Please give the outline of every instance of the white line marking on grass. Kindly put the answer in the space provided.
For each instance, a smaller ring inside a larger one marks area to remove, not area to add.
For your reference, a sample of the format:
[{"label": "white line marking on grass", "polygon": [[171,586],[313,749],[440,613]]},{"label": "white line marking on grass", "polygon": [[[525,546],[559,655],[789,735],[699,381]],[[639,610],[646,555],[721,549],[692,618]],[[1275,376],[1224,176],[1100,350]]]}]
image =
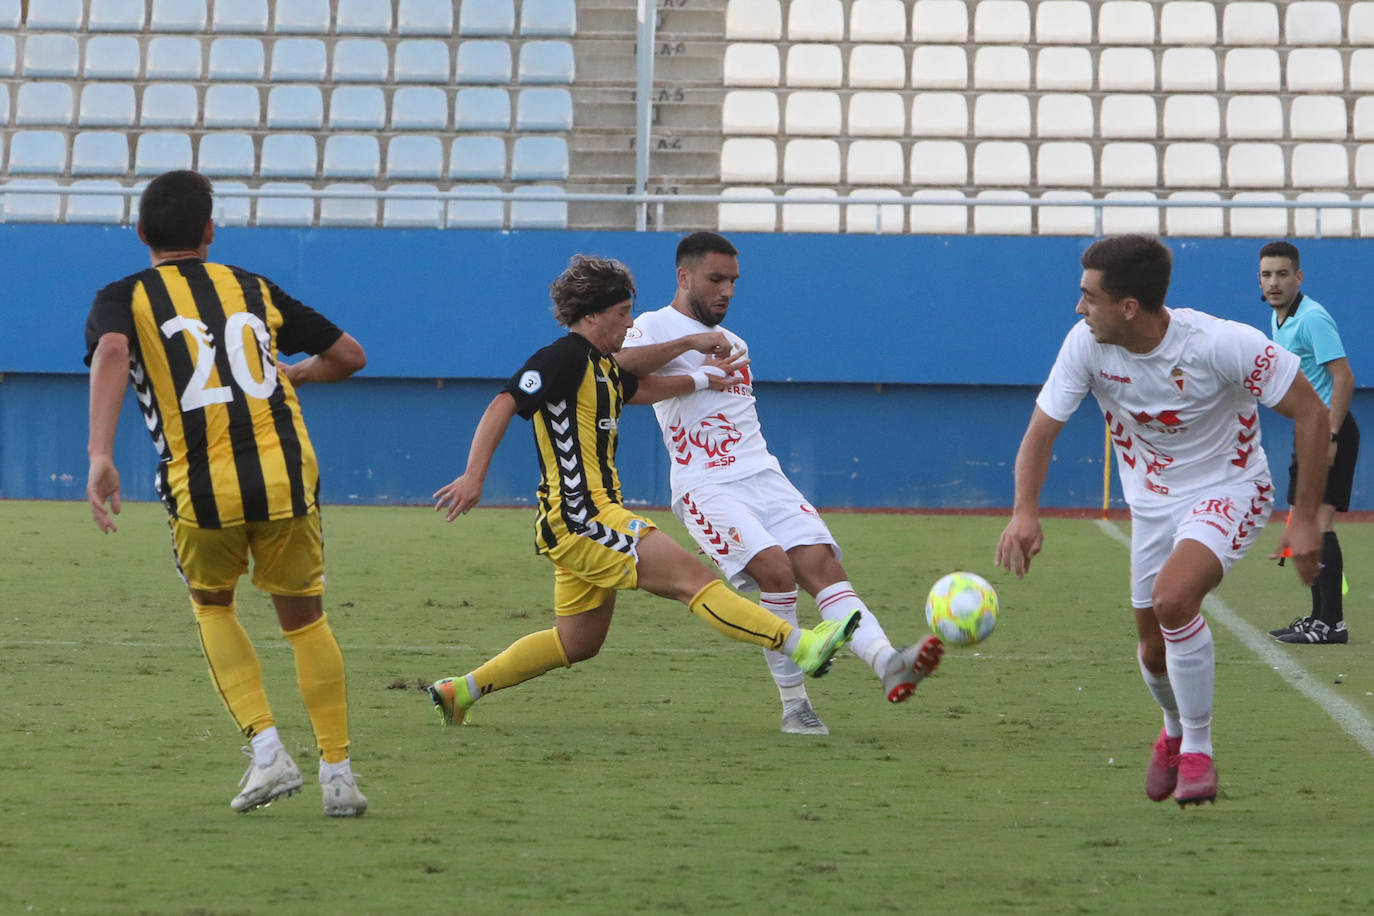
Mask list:
[{"label": "white line marking on grass", "polygon": [[[1214,595],[1208,595],[1203,602],[1204,609],[1265,663],[1269,665],[1286,681],[1302,694],[1314,702],[1364,749],[1374,756],[1374,723],[1355,705],[1320,683],[1302,666],[1285,653],[1274,640],[1251,625]],[[1095,523],[1107,535],[1129,549],[1131,539],[1111,521],[1099,520]]]}]

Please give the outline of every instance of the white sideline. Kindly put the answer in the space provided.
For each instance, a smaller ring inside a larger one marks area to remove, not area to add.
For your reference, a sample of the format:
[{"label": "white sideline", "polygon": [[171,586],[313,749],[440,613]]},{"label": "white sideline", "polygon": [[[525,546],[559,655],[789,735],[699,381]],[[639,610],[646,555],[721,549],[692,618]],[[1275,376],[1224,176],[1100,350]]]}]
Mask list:
[{"label": "white sideline", "polygon": [[[1374,756],[1374,725],[1358,707],[1314,679],[1310,673],[1282,650],[1274,640],[1251,625],[1214,595],[1208,595],[1202,604],[1211,619],[1219,622],[1234,636],[1299,692],[1313,701],[1339,726],[1370,754]],[[1095,523],[1107,535],[1129,549],[1131,539],[1111,521],[1099,520]]]}]

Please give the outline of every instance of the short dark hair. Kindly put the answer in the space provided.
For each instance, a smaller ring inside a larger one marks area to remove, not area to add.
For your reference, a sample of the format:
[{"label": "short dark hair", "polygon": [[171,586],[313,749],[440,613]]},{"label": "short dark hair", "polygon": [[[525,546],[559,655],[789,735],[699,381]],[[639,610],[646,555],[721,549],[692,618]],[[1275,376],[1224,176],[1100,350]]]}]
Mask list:
[{"label": "short dark hair", "polygon": [[154,250],[191,249],[199,248],[203,240],[205,229],[213,215],[213,189],[210,180],[200,173],[190,170],[177,170],[164,173],[151,181],[140,196],[138,221],[148,246]]},{"label": "short dark hair", "polygon": [[1157,312],[1163,308],[1171,276],[1172,254],[1169,248],[1156,237],[1137,234],[1128,234],[1098,240],[1088,247],[1080,259],[1083,269],[1102,270],[1102,288],[1115,300],[1134,297],[1146,311]]},{"label": "short dark hair", "polygon": [[679,242],[676,251],[676,266],[683,266],[685,262],[695,262],[709,253],[718,253],[733,256],[739,255],[737,249],[724,237],[714,232],[706,231],[698,231],[688,235]]},{"label": "short dark hair", "polygon": [[1290,242],[1284,241],[1272,241],[1261,247],[1258,258],[1273,257],[1280,257],[1290,259],[1292,267],[1296,270],[1300,268],[1300,258],[1298,248]]},{"label": "short dark hair", "polygon": [[633,300],[636,292],[634,279],[628,267],[619,261],[589,255],[575,254],[568,267],[550,286],[550,295],[553,301],[553,315],[560,325],[569,327],[588,315],[603,311],[628,299]]}]

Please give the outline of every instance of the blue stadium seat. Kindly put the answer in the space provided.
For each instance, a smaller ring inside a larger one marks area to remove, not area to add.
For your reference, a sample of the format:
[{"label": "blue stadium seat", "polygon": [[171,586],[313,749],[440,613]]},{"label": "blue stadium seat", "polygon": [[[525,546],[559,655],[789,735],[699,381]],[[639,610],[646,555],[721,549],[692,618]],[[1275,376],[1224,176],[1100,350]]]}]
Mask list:
[{"label": "blue stadium seat", "polygon": [[207,12],[205,0],[153,0],[149,30],[156,33],[179,32],[204,32],[207,22]]},{"label": "blue stadium seat", "polygon": [[569,154],[566,140],[559,137],[518,137],[515,141],[512,157],[511,177],[515,180],[565,180],[569,172]]},{"label": "blue stadium seat", "polygon": [[425,135],[400,135],[388,140],[386,159],[386,176],[390,178],[419,179],[439,179],[443,177],[443,149],[441,140],[437,136]]},{"label": "blue stadium seat", "polygon": [[278,33],[318,34],[323,35],[329,33],[331,13],[329,0],[275,0],[274,11],[273,30]]},{"label": "blue stadium seat", "polygon": [[[144,0],[91,0],[88,15],[87,29],[92,32],[138,32],[143,30],[146,19],[146,10]],[[68,207],[69,222],[73,207],[76,203],[77,198],[73,198]]]},{"label": "blue stadium seat", "polygon": [[[523,201],[517,200],[511,202],[510,213],[510,229],[567,229],[567,204],[563,201]],[[519,196],[535,195],[553,190],[563,190],[559,187],[535,185],[516,188],[513,193]]]},{"label": "blue stadium seat", "polygon": [[85,50],[85,62],[83,74],[86,79],[98,78],[103,79],[137,80],[141,77],[142,57],[137,38],[125,36],[93,36],[87,40]]},{"label": "blue stadium seat", "polygon": [[392,4],[387,0],[338,0],[336,11],[336,30],[338,34],[371,34],[386,35],[391,33],[393,19]]},{"label": "blue stadium seat", "polygon": [[445,90],[434,87],[405,87],[396,89],[392,96],[390,125],[392,130],[421,130],[444,131],[448,125],[448,100]]},{"label": "blue stadium seat", "polygon": [[128,137],[125,133],[116,131],[81,131],[74,137],[72,152],[72,175],[126,175],[129,169],[129,156],[130,150]]},{"label": "blue stadium seat", "polygon": [[81,29],[85,16],[84,2],[79,0],[31,0],[28,5],[27,28],[33,31],[51,29],[73,31]]},{"label": "blue stadium seat", "polygon": [[394,80],[399,83],[430,83],[447,84],[450,80],[450,60],[447,42],[436,40],[409,40],[399,42],[395,47]]},{"label": "blue stadium seat", "polygon": [[217,32],[265,33],[268,27],[268,11],[267,0],[215,0],[212,30]]},{"label": "blue stadium seat", "polygon": [[389,55],[385,42],[373,39],[340,39],[333,44],[332,80],[340,82],[384,83],[388,80],[390,65]]},{"label": "blue stadium seat", "polygon": [[[9,90],[7,86],[0,84],[0,126],[8,126],[10,122],[10,107]],[[3,159],[3,144],[0,142],[0,159]]]},{"label": "blue stadium seat", "polygon": [[[4,187],[0,187],[0,198],[3,202],[0,212],[6,222],[12,223],[29,222],[56,222],[61,218],[62,198],[61,194],[4,194]],[[8,182],[7,187],[57,187],[57,182],[50,179],[27,179]]]},{"label": "blue stadium seat", "polygon": [[[279,198],[261,197],[256,200],[256,226],[309,226],[313,224],[315,209],[315,199],[307,197],[283,197]],[[305,191],[311,190],[309,184],[297,182],[266,182],[261,185],[261,190],[282,190]]]},{"label": "blue stadium seat", "polygon": [[134,125],[136,105],[134,88],[131,84],[91,82],[83,85],[77,117],[79,126],[89,126],[128,127]]},{"label": "blue stadium seat", "polygon": [[[322,198],[320,204],[320,225],[359,228],[371,228],[376,226],[378,201],[376,198]],[[335,183],[326,185],[325,190],[337,191],[358,190],[376,191],[372,185],[353,183]]]},{"label": "blue stadium seat", "polygon": [[246,37],[216,38],[211,45],[209,58],[208,79],[221,81],[240,80],[258,81],[263,78],[266,68],[263,44],[259,39]]},{"label": "blue stadium seat", "polygon": [[217,226],[247,226],[250,220],[251,200],[246,196],[236,196],[225,193],[234,190],[247,190],[247,183],[235,181],[215,181],[214,208],[211,215]]},{"label": "blue stadium seat", "polygon": [[[497,199],[489,200],[473,199],[475,200],[448,200],[446,212],[446,227],[452,229],[504,229],[505,219],[505,201]],[[452,192],[461,195],[479,195],[490,192],[500,192],[501,188],[491,185],[465,185],[452,187]]]},{"label": "blue stadium seat", "polygon": [[380,174],[380,150],[376,136],[360,134],[336,134],[329,135],[325,141],[323,159],[322,176],[328,178],[377,178]]},{"label": "blue stadium seat", "polygon": [[461,84],[504,84],[511,81],[512,63],[510,47],[506,42],[497,40],[472,40],[462,42],[458,49],[455,81]]},{"label": "blue stadium seat", "polygon": [[0,77],[8,77],[14,74],[17,61],[14,36],[0,34]]},{"label": "blue stadium seat", "polygon": [[58,78],[73,78],[77,76],[79,56],[76,37],[63,34],[29,34],[24,42],[23,67],[22,75],[27,78],[41,77]]},{"label": "blue stadium seat", "polygon": [[267,126],[274,129],[287,128],[318,129],[323,126],[324,112],[321,90],[314,86],[300,85],[275,86],[269,91],[267,107]]},{"label": "blue stadium seat", "polygon": [[36,130],[32,131],[17,131],[10,136],[8,173],[12,175],[31,174],[60,174],[67,169],[68,154],[65,134],[56,130]]},{"label": "blue stadium seat", "polygon": [[544,83],[571,84],[574,79],[574,57],[571,44],[564,41],[527,41],[521,48],[519,60],[518,75],[519,81],[523,83]]},{"label": "blue stadium seat", "polygon": [[205,93],[203,119],[204,126],[216,128],[257,128],[261,122],[261,105],[257,87],[245,85],[223,84],[208,86]]},{"label": "blue stadium seat", "polygon": [[139,137],[135,148],[134,173],[140,176],[155,176],[171,170],[191,169],[193,164],[192,144],[189,136],[185,133],[159,131],[142,133]]},{"label": "blue stadium seat", "polygon": [[318,170],[318,155],[315,137],[311,134],[293,133],[269,133],[262,138],[259,166],[259,174],[266,178],[314,178]]},{"label": "blue stadium seat", "polygon": [[[72,223],[120,224],[124,221],[128,206],[128,198],[121,194],[97,195],[76,194],[68,196],[66,209],[65,222]],[[71,187],[75,188],[116,190],[123,186],[118,181],[107,179],[84,179],[72,182]]]},{"label": "blue stadium seat", "polygon": [[506,175],[506,147],[503,138],[486,136],[466,136],[454,139],[451,145],[448,176],[452,179],[502,180]]},{"label": "blue stadium seat", "polygon": [[199,115],[199,104],[195,87],[187,84],[155,84],[147,85],[143,92],[140,119],[140,126],[152,126],[189,128],[196,125]]},{"label": "blue stadium seat", "polygon": [[523,0],[521,8],[520,31],[523,36],[573,36],[576,32],[576,7],[575,0]]},{"label": "blue stadium seat", "polygon": [[332,128],[363,130],[379,130],[384,126],[386,118],[386,102],[382,90],[376,87],[344,86],[333,90],[330,99],[328,125]]},{"label": "blue stadium seat", "polygon": [[21,0],[0,0],[0,29],[17,31],[21,22],[22,12]]},{"label": "blue stadium seat", "polygon": [[253,139],[247,133],[217,132],[204,134],[200,139],[197,161],[197,170],[210,177],[252,177],[256,167]]},{"label": "blue stadium seat", "polygon": [[[437,197],[433,199],[389,199],[383,202],[382,225],[387,228],[436,229],[442,228],[443,204]],[[404,190],[433,192],[437,195],[438,187],[428,184],[392,184],[388,190]]]},{"label": "blue stadium seat", "polygon": [[324,81],[326,69],[326,51],[324,42],[314,38],[287,38],[276,40],[273,45],[270,78],[274,81],[294,81],[318,83]]},{"label": "blue stadium seat", "polygon": [[464,36],[508,36],[513,33],[515,24],[515,12],[513,0],[463,0],[459,14],[458,33]]},{"label": "blue stadium seat", "polygon": [[511,125],[511,106],[508,91],[502,88],[475,87],[460,89],[455,96],[455,130],[509,130]]},{"label": "blue stadium seat", "polygon": [[522,89],[517,96],[516,129],[530,131],[567,131],[573,128],[573,106],[570,92],[564,89],[546,88]]},{"label": "blue stadium seat", "polygon": [[453,4],[446,2],[440,3],[433,0],[399,0],[397,15],[397,33],[401,35],[435,35],[448,36],[453,32]]},{"label": "blue stadium seat", "polygon": [[198,38],[182,36],[158,36],[150,39],[147,46],[144,75],[146,79],[197,80],[202,78],[203,66],[201,42]]},{"label": "blue stadium seat", "polygon": [[14,115],[14,126],[66,126],[72,123],[75,110],[72,88],[67,83],[51,82],[32,82],[19,84]]}]

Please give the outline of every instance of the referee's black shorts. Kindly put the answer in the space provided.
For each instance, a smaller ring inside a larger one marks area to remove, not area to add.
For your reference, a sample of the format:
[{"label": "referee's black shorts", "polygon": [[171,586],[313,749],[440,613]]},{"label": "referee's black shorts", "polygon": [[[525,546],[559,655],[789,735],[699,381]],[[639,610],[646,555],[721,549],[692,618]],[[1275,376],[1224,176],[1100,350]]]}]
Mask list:
[{"label": "referee's black shorts", "polygon": [[[1323,502],[1342,512],[1348,511],[1352,491],[1360,439],[1359,428],[1353,416],[1348,412],[1337,436],[1337,450],[1333,465],[1328,470]],[[1287,496],[1289,504],[1293,504],[1297,483],[1297,465],[1295,452],[1289,470],[1289,487]]]}]

